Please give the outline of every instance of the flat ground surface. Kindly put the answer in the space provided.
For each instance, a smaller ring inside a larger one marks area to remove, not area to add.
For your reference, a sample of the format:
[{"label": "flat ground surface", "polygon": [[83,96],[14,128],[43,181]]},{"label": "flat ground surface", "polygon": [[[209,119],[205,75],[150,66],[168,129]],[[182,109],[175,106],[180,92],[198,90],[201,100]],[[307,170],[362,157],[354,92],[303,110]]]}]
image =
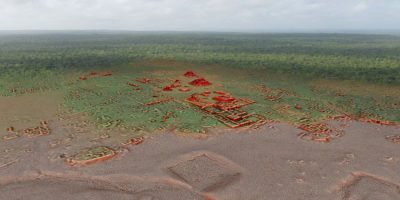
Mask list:
[{"label": "flat ground surface", "polygon": [[[347,124],[344,136],[329,143],[318,143],[298,138],[299,129],[285,124],[270,124],[257,130],[213,131],[204,137],[180,136],[170,133],[163,133],[147,139],[140,145],[125,146],[118,151],[118,155],[109,160],[85,166],[70,166],[65,163],[65,153],[76,151],[77,147],[87,145],[84,133],[71,136],[71,142],[65,141],[57,145],[53,144],[65,135],[73,134],[56,121],[51,121],[50,126],[53,131],[51,135],[32,138],[21,138],[1,142],[2,164],[0,170],[1,181],[0,192],[0,199],[59,199],[60,197],[70,199],[156,199],[218,199],[222,200],[269,199],[295,200],[299,199],[320,200],[374,199],[387,200],[396,200],[400,198],[399,186],[400,182],[400,145],[384,139],[389,135],[399,134],[400,127],[389,127],[352,121]],[[114,145],[108,138],[89,142],[91,146]]]}]

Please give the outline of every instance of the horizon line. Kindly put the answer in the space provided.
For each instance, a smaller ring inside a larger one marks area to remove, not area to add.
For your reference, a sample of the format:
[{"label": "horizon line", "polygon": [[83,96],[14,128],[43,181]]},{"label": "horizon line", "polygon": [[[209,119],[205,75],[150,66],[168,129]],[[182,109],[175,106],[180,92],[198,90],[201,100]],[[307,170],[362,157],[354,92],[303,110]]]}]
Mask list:
[{"label": "horizon line", "polygon": [[163,33],[283,33],[281,34],[288,33],[299,33],[299,34],[303,33],[340,34],[400,34],[400,29],[285,29],[263,30],[144,30],[122,29],[0,29],[0,32],[14,32],[18,33],[31,32],[129,32],[158,33],[156,32]]}]

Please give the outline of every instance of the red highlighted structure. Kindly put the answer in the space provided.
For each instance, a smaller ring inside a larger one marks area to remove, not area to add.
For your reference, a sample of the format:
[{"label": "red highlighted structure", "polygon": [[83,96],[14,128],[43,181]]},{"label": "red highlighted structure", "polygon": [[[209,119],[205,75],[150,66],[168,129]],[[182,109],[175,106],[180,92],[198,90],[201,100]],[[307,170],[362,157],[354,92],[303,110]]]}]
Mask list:
[{"label": "red highlighted structure", "polygon": [[[236,98],[222,91],[211,93],[207,91],[206,92],[193,94],[185,100],[195,106],[200,107],[201,111],[207,114],[211,115],[221,122],[227,126],[231,128],[237,128],[247,126],[258,127],[266,123],[267,121],[263,116],[256,114],[250,114],[245,111],[241,110],[242,107],[255,103],[255,101],[240,98]],[[218,94],[225,94],[223,95],[216,95]]]},{"label": "red highlighted structure", "polygon": [[197,86],[207,86],[211,85],[211,83],[205,79],[203,78],[200,78],[196,79],[189,83],[190,85]]}]

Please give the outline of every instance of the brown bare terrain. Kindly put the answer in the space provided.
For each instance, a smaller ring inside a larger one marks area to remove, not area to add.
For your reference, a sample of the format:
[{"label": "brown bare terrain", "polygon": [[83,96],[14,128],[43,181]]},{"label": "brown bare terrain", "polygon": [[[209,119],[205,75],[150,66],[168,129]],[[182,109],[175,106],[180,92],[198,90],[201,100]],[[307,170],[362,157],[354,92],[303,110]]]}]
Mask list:
[{"label": "brown bare terrain", "polygon": [[[398,134],[400,129],[395,126],[384,126],[351,121],[346,124],[344,136],[329,143],[321,143],[301,139],[297,136],[300,130],[285,124],[269,124],[257,130],[236,130],[227,132],[227,129],[211,130],[203,137],[182,136],[171,133],[161,133],[151,138],[146,138],[141,145],[118,145],[116,137],[90,138],[88,132],[93,131],[81,117],[60,118],[49,119],[50,135],[30,137],[22,137],[1,141],[0,190],[0,199],[136,199],[140,200],[151,199],[167,200],[207,199],[230,200],[258,199],[295,200],[299,199],[316,200],[367,200],[371,199],[396,200],[400,198],[399,186],[400,182],[400,145],[387,140],[386,136]],[[71,166],[66,163],[66,157],[75,153],[80,149],[89,146],[108,146],[116,150],[117,155],[109,160],[83,166]],[[81,132],[76,131],[80,120]],[[340,122],[331,122],[337,126]]]}]

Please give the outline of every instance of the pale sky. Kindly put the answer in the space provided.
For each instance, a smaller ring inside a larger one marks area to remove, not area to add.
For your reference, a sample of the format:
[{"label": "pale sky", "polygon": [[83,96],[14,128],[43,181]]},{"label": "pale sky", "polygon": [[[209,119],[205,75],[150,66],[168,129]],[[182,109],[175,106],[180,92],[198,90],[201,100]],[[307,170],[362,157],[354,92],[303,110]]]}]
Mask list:
[{"label": "pale sky", "polygon": [[156,30],[173,31],[258,31],[301,30],[321,30],[325,29],[338,30],[371,30],[400,29],[400,0],[0,0],[0,30],[64,30],[68,29],[77,30],[96,29],[150,31]]}]

